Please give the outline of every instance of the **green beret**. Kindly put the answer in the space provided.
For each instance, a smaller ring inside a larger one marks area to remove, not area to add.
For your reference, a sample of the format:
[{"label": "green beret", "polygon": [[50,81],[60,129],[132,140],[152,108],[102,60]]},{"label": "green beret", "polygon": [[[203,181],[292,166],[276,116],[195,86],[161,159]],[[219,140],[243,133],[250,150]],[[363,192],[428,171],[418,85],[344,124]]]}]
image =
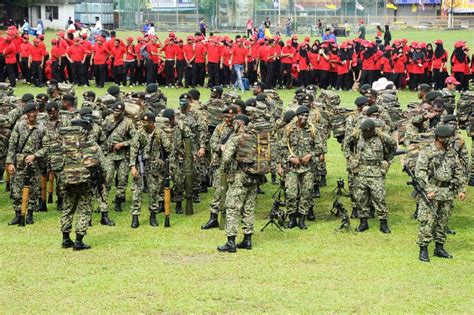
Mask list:
[{"label": "green beret", "polygon": [[426,94],[425,99],[429,102],[431,102],[435,100],[436,98],[441,97],[442,97],[442,94],[440,92],[436,91],[431,91]]},{"label": "green beret", "polygon": [[80,116],[92,115],[92,109],[89,107],[85,107],[81,108],[80,113],[79,111]]},{"label": "green beret", "polygon": [[72,103],[76,102],[75,101],[75,97],[73,95],[67,94],[65,95],[63,95],[62,100],[71,102]]},{"label": "green beret", "polygon": [[190,89],[187,94],[192,98],[192,99],[197,100],[200,98],[200,92],[196,89]]},{"label": "green beret", "polygon": [[114,96],[118,96],[120,92],[120,90],[119,86],[113,85],[114,86],[110,86],[107,91],[110,95]]},{"label": "green beret", "polygon": [[175,117],[175,113],[173,109],[167,108],[169,109],[165,109],[162,113],[162,117],[170,119],[170,120],[174,118]]},{"label": "green beret", "polygon": [[256,106],[256,99],[254,98],[250,98],[245,101],[245,106],[249,106],[252,107]]},{"label": "green beret", "polygon": [[311,94],[307,94],[303,96],[302,100],[308,101],[311,102],[314,100],[313,96]]},{"label": "green beret", "polygon": [[35,103],[33,102],[28,102],[24,108],[23,111],[24,114],[26,114],[30,112],[38,110],[37,109],[37,107]]},{"label": "green beret", "polygon": [[46,94],[42,93],[40,93],[36,95],[36,98],[45,101],[43,100],[48,100],[49,98]]},{"label": "green beret", "polygon": [[146,92],[149,93],[154,93],[158,91],[158,85],[154,83],[150,83],[152,84],[148,84],[146,88]]},{"label": "green beret", "polygon": [[245,125],[249,125],[248,124],[250,121],[249,117],[247,115],[241,114],[237,114],[239,115],[236,115],[234,120],[238,120],[243,121]]},{"label": "green beret", "polygon": [[355,101],[355,105],[359,107],[359,106],[363,106],[370,100],[365,96],[359,96],[361,97],[357,97]]},{"label": "green beret", "polygon": [[220,96],[223,92],[223,88],[220,86],[215,86],[211,88],[211,91],[214,92],[218,93]]},{"label": "green beret", "polygon": [[145,92],[133,92],[132,94],[132,98],[146,99],[145,98]]},{"label": "green beret", "polygon": [[317,91],[317,86],[315,85],[308,85],[306,88],[306,90],[311,91]]},{"label": "green beret", "polygon": [[83,93],[83,97],[87,97],[94,98],[96,97],[96,95],[94,91],[87,91]]},{"label": "green beret", "polygon": [[[239,107],[235,105],[231,105],[224,108],[223,113],[224,114],[236,114],[238,112],[239,108]],[[241,101],[242,103],[244,102],[242,101]]]},{"label": "green beret", "polygon": [[296,114],[293,110],[289,110],[285,112],[283,116],[283,120],[285,123],[289,123],[296,115]]},{"label": "green beret", "polygon": [[364,92],[372,88],[371,87],[369,84],[362,84],[364,85],[360,86],[359,91],[361,92],[365,91]]},{"label": "green beret", "polygon": [[59,106],[58,103],[53,101],[54,102],[48,102],[45,108],[46,112],[50,112],[53,108],[57,111],[59,110]]},{"label": "green beret", "polygon": [[146,121],[150,121],[155,122],[155,120],[156,116],[151,112],[145,112],[142,116],[142,120]]},{"label": "green beret", "polygon": [[299,106],[296,111],[296,114],[297,116],[301,114],[308,113],[309,113],[309,108],[306,106]]},{"label": "green beret", "polygon": [[125,104],[122,102],[116,102],[113,107],[113,110],[120,111],[124,111],[125,109]]},{"label": "green beret", "polygon": [[299,87],[295,90],[295,94],[299,94],[304,93],[302,94],[306,93],[306,89],[303,87]]},{"label": "green beret", "polygon": [[235,100],[233,100],[232,103],[237,106],[241,108],[245,109],[247,105],[246,104],[243,100],[237,99]]},{"label": "green beret", "polygon": [[261,93],[256,96],[256,101],[263,102],[265,102],[267,97],[268,96],[264,93]]},{"label": "green beret", "polygon": [[90,125],[89,122],[83,119],[75,119],[71,121],[71,126],[78,126],[83,128],[84,129],[89,129]]},{"label": "green beret", "polygon": [[21,99],[21,101],[26,103],[27,102],[34,100],[34,96],[32,94],[28,93],[27,93],[23,95]]},{"label": "green beret", "polygon": [[256,87],[260,87],[263,91],[265,88],[265,84],[261,82],[257,82],[259,81],[255,82],[254,82],[253,86]]},{"label": "green beret", "polygon": [[454,134],[454,129],[446,125],[441,125],[436,128],[435,133],[436,136],[441,138],[452,137]]},{"label": "green beret", "polygon": [[376,126],[374,121],[371,119],[365,119],[360,126],[361,130],[371,130],[375,129]]},{"label": "green beret", "polygon": [[429,84],[423,83],[419,85],[418,90],[421,91],[427,92],[431,91],[432,87]]},{"label": "green beret", "polygon": [[369,116],[373,114],[378,112],[379,110],[378,106],[374,105],[372,106],[370,106],[367,110],[367,116]]},{"label": "green beret", "polygon": [[185,99],[187,100],[191,99],[190,95],[188,93],[184,93],[179,96],[180,101],[181,99]]},{"label": "green beret", "polygon": [[452,122],[452,121],[457,122],[457,118],[456,115],[450,114],[451,115],[447,115],[443,117],[442,121],[445,123]]}]

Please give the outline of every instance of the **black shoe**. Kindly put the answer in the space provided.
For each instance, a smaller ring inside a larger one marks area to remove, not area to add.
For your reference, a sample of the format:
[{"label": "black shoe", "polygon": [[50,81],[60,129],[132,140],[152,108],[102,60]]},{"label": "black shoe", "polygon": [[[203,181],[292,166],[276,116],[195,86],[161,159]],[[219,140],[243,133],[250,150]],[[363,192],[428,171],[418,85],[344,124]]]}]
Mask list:
[{"label": "black shoe", "polygon": [[321,175],[320,180],[320,184],[319,182],[320,187],[324,187],[328,185],[327,184],[326,175]]},{"label": "black shoe", "polygon": [[158,223],[156,219],[156,213],[154,212],[150,212],[150,226],[155,227],[159,226],[158,225]]},{"label": "black shoe", "polygon": [[439,243],[435,243],[435,245],[434,256],[442,258],[453,258],[453,256],[444,250],[443,244]]},{"label": "black shoe", "polygon": [[228,235],[226,244],[225,244],[216,248],[220,252],[224,252],[235,253],[236,251],[235,236],[229,236]]},{"label": "black shoe", "polygon": [[62,211],[63,209],[63,204],[64,206],[63,199],[62,197],[57,197],[57,209],[58,211]]},{"label": "black shoe", "polygon": [[251,238],[252,234],[244,234],[244,238],[243,238],[242,242],[239,243],[235,246],[240,249],[245,249],[250,250],[252,249],[252,245]]},{"label": "black shoe", "polygon": [[199,193],[194,193],[193,196],[193,203],[200,203],[201,200],[200,199]]},{"label": "black shoe", "polygon": [[369,218],[375,218],[375,209],[372,207],[371,206],[369,213]]},{"label": "black shoe", "polygon": [[272,185],[276,185],[278,184],[277,181],[277,177],[276,173],[272,172],[271,175],[271,181]]},{"label": "black shoe", "polygon": [[428,251],[428,247],[426,246],[420,246],[419,259],[420,261],[425,262],[430,262]]},{"label": "black shoe", "polygon": [[139,226],[139,224],[138,215],[132,215],[132,220],[131,227],[134,228],[138,228]]},{"label": "black shoe", "polygon": [[258,193],[256,194],[264,194],[266,193],[262,190],[261,190],[260,186],[257,186],[256,192]]},{"label": "black shoe", "polygon": [[164,213],[164,201],[160,201],[159,203],[158,212],[159,213]]},{"label": "black shoe", "polygon": [[53,202],[53,193],[49,193],[48,196],[48,202],[47,200],[48,204],[52,204]]},{"label": "black shoe", "polygon": [[391,233],[391,231],[388,225],[387,219],[380,219],[380,231],[386,234]]},{"label": "black shoe", "polygon": [[313,192],[313,198],[320,198],[320,187],[318,185],[314,185]]},{"label": "black shoe", "polygon": [[101,217],[102,215],[100,223],[103,225],[114,226],[115,226],[115,225],[114,221],[110,220],[108,216],[108,212],[102,212]]},{"label": "black shoe", "polygon": [[206,230],[214,228],[218,228],[219,226],[218,218],[218,214],[214,213],[212,213],[211,212],[209,221],[205,224],[201,226],[201,229]]},{"label": "black shoe", "polygon": [[18,225],[20,222],[22,217],[21,216],[21,211],[15,211],[15,216],[12,220],[12,221],[7,224],[9,225]]},{"label": "black shoe", "polygon": [[314,209],[313,211],[314,206],[310,206],[308,210],[308,213],[306,219],[309,221],[316,221],[316,219],[314,213]]},{"label": "black shoe", "polygon": [[88,226],[91,227],[93,226],[92,222],[92,218],[91,217],[88,223]]},{"label": "black shoe", "polygon": [[74,243],[70,238],[69,233],[67,232],[63,232],[63,239],[61,247],[64,248],[69,248],[73,247]]},{"label": "black shoe", "polygon": [[86,250],[91,248],[91,246],[84,243],[83,243],[82,239],[83,240],[84,235],[76,234],[76,241],[74,242],[73,249],[75,251]]},{"label": "black shoe", "polygon": [[358,208],[354,207],[353,207],[351,215],[351,218],[358,218]]},{"label": "black shoe", "polygon": [[306,230],[308,228],[306,224],[305,223],[306,215],[302,214],[300,214],[298,223],[298,227],[301,229]]},{"label": "black shoe", "polygon": [[296,214],[294,213],[289,215],[289,220],[286,226],[286,228],[291,229],[297,226],[298,224],[297,225]]},{"label": "black shoe", "polygon": [[471,177],[468,183],[469,186],[474,186],[474,177]]},{"label": "black shoe", "polygon": [[456,230],[451,229],[448,227],[446,231],[447,234],[452,235],[456,235]]},{"label": "black shoe", "polygon": [[26,224],[34,224],[33,213],[33,211],[28,211],[26,217]]},{"label": "black shoe", "polygon": [[122,199],[118,197],[115,197],[115,205],[114,210],[117,212],[122,212],[122,208],[121,203],[122,205]]},{"label": "black shoe", "polygon": [[182,214],[183,212],[182,207],[182,203],[181,201],[177,201],[176,204],[175,213],[178,214]]},{"label": "black shoe", "polygon": [[363,232],[369,229],[369,227],[368,223],[367,218],[360,218],[360,223],[358,227],[356,229],[357,232]]},{"label": "black shoe", "polygon": [[38,201],[38,211],[41,212],[47,212],[47,206],[46,201],[44,201],[40,198]]}]

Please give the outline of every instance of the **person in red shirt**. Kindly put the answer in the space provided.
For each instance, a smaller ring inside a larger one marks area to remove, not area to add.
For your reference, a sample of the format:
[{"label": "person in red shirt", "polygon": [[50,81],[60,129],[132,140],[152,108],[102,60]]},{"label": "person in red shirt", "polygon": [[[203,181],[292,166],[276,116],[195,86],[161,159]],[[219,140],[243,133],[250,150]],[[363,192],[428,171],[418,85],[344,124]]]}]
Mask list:
[{"label": "person in red shirt", "polygon": [[309,45],[306,43],[304,43],[300,45],[298,52],[296,55],[296,61],[297,67],[296,69],[298,73],[298,77],[303,86],[307,86],[310,85],[310,79],[309,68],[310,62],[308,54],[308,49]]},{"label": "person in red shirt", "polygon": [[177,39],[176,52],[176,66],[177,78],[176,83],[177,87],[183,87],[183,78],[186,62],[185,63],[184,52],[184,44],[183,39],[179,38]]},{"label": "person in red shirt", "polygon": [[278,57],[278,51],[276,47],[275,41],[274,39],[270,39],[268,48],[265,50],[266,68],[265,84],[266,88],[271,89],[274,87],[274,81],[273,79],[276,68],[275,69],[276,63],[275,61]]},{"label": "person in red shirt", "polygon": [[195,56],[196,58],[195,50],[194,37],[192,36],[188,36],[187,39],[187,44],[183,46],[183,50],[185,63],[185,83],[184,87],[187,88],[190,86],[193,88],[195,87],[193,80],[194,69],[195,63]]},{"label": "person in red shirt", "polygon": [[137,56],[135,47],[133,43],[133,38],[129,36],[126,40],[125,54],[125,58],[123,70],[123,85],[126,86],[127,84],[127,76],[129,75],[130,80],[129,81],[131,86],[134,86],[136,83],[136,78],[135,74],[137,62],[136,60]]},{"label": "person in red shirt", "polygon": [[457,86],[457,90],[460,91],[464,90],[465,88],[464,84],[465,76],[464,74],[466,65],[470,62],[465,50],[465,43],[461,41],[457,41],[454,46],[455,48],[452,54],[450,59],[451,63],[451,70],[452,74],[456,79],[461,84]]},{"label": "person in red shirt", "polygon": [[352,54],[348,49],[348,45],[344,42],[340,47],[337,60],[337,89],[347,91],[351,89],[352,85],[352,76],[350,72],[352,61]]},{"label": "person in red shirt", "polygon": [[146,38],[147,43],[146,45],[146,50],[148,54],[148,59],[146,62],[146,84],[156,83],[157,77],[157,73],[160,59],[159,56],[159,45],[158,41],[156,37],[152,36],[151,38],[149,37]]},{"label": "person in red shirt", "polygon": [[432,81],[434,82],[436,90],[441,90],[444,86],[444,78],[447,77],[447,72],[443,72],[443,68],[444,70],[448,59],[448,52],[444,49],[442,40],[437,40],[433,43],[436,45],[433,56],[432,67],[431,72],[432,70],[433,76]]},{"label": "person in red shirt", "polygon": [[386,46],[384,50],[384,52],[381,58],[380,59],[380,66],[381,64],[380,74],[388,80],[394,82],[394,64],[392,58],[392,52],[393,50],[391,46]]},{"label": "person in red shirt", "polygon": [[73,39],[74,45],[70,46],[66,51],[66,55],[71,66],[71,72],[70,76],[71,76],[73,82],[78,85],[87,84],[85,79],[85,75],[83,65],[85,61],[86,56],[85,51],[83,47],[79,38]]},{"label": "person in red shirt", "polygon": [[175,76],[176,58],[177,54],[176,47],[174,40],[175,39],[170,37],[165,40],[164,46],[161,48],[160,52],[164,53],[165,63],[165,73],[166,87],[173,87],[175,83]]},{"label": "person in red shirt", "polygon": [[255,82],[257,82],[257,60],[259,56],[259,50],[260,46],[256,41],[256,37],[252,36],[249,40],[249,45],[248,50],[249,48],[248,67],[248,75],[249,83],[252,87]]},{"label": "person in red shirt", "polygon": [[222,57],[221,52],[222,48],[219,42],[214,37],[210,37],[208,43],[206,44],[207,54],[207,61],[208,83],[208,87],[211,88],[220,85],[219,74],[219,66],[221,62]]},{"label": "person in red shirt", "polygon": [[280,88],[283,88],[283,84],[285,84],[287,88],[290,88],[292,83],[291,76],[292,69],[293,59],[296,53],[295,47],[293,47],[291,39],[287,39],[286,44],[281,50],[280,57],[281,64],[279,71],[279,76]]},{"label": "person in red shirt", "polygon": [[422,52],[422,48],[421,44],[417,44],[415,47],[415,52],[411,55],[412,65],[412,73],[410,76],[410,89],[412,90],[416,90],[420,84],[424,83],[424,79],[425,69],[424,65],[426,58],[425,54]]},{"label": "person in red shirt", "polygon": [[87,81],[91,78],[92,74],[92,67],[90,67],[91,62],[92,50],[92,45],[90,41],[89,42],[88,37],[86,33],[85,32],[82,36],[82,41],[83,39],[82,45],[85,51],[86,57],[83,67],[84,67],[84,72],[87,77]]},{"label": "person in red shirt", "polygon": [[318,79],[319,85],[321,89],[327,89],[329,82],[329,77],[328,79],[330,67],[329,59],[330,60],[329,52],[326,43],[324,43],[320,45],[317,59],[318,67]]},{"label": "person in red shirt", "polygon": [[59,62],[61,58],[61,57],[59,53],[58,41],[55,37],[51,41],[51,49],[50,53],[51,67],[51,78],[59,82],[60,82],[59,67]]},{"label": "person in red shirt", "polygon": [[224,85],[229,88],[230,86],[231,66],[229,65],[230,55],[231,57],[232,45],[230,39],[225,39],[223,43],[223,47],[221,53],[222,53],[222,57],[220,67],[220,81],[222,85]]},{"label": "person in red shirt", "polygon": [[337,88],[338,74],[338,68],[340,61],[339,55],[339,51],[337,45],[338,44],[332,43],[331,46],[329,55],[329,59],[330,67],[328,73],[328,83],[333,89]]},{"label": "person in red shirt", "polygon": [[145,43],[145,42],[141,36],[137,36],[137,45],[135,45],[135,52],[137,60],[135,74],[136,85],[141,84],[139,85],[145,84],[145,80],[144,71],[145,71],[144,64],[144,60],[142,55],[141,52],[142,47],[144,47]]},{"label": "person in red shirt", "polygon": [[5,44],[5,40],[3,36],[3,31],[0,31],[0,82],[4,82],[5,80],[5,59],[3,55],[3,51],[6,45]]},{"label": "person in red shirt", "polygon": [[31,77],[29,65],[29,61],[31,54],[32,45],[29,41],[29,36],[27,35],[23,35],[22,38],[23,38],[23,42],[20,46],[20,67],[22,76],[25,81],[26,84],[30,84],[31,80]]},{"label": "person in red shirt", "polygon": [[15,69],[17,66],[16,52],[16,48],[13,42],[13,38],[9,35],[5,38],[5,47],[2,52],[5,59],[5,70],[6,70],[9,81],[11,87],[15,87],[16,85],[16,78]]},{"label": "person in red shirt", "polygon": [[205,64],[206,60],[206,55],[207,53],[206,46],[201,42],[202,38],[197,36],[195,46],[195,64],[193,68],[194,69],[193,78],[193,86],[204,86],[204,82],[205,78],[206,70]]},{"label": "person in red shirt", "polygon": [[372,46],[370,42],[366,41],[362,43],[363,48],[361,52],[359,53],[359,57],[362,62],[362,69],[357,80],[361,85],[367,84],[372,85],[373,81],[374,59],[375,50]]},{"label": "person in red shirt", "polygon": [[69,45],[67,39],[63,36],[65,36],[64,32],[61,31],[57,33],[58,45],[58,52],[61,57],[59,63],[58,62],[59,67],[58,72],[59,72],[60,80],[59,82],[65,82],[67,78],[66,75],[65,70],[67,67],[68,71],[68,74],[70,77],[71,73],[70,68],[69,61],[66,56],[66,50],[68,49]]},{"label": "person in red shirt", "polygon": [[111,50],[110,51],[111,56],[113,57],[112,72],[115,84],[119,86],[122,82],[124,71],[124,59],[126,51],[124,47],[120,45],[120,41],[119,39],[115,39],[115,43]]},{"label": "person in red shirt", "polygon": [[403,48],[400,44],[400,46],[396,46],[393,52],[392,53],[392,60],[394,65],[393,68],[393,73],[394,73],[392,81],[394,82],[397,88],[397,89],[401,89],[402,85],[403,79],[406,73],[406,66],[407,58],[403,50]]},{"label": "person in red shirt", "polygon": [[29,67],[31,70],[31,81],[35,86],[40,87],[43,85],[43,70],[45,55],[43,48],[39,45],[40,41],[38,38],[34,38],[33,45],[31,48],[31,52],[29,58]]},{"label": "person in red shirt", "polygon": [[268,39],[259,39],[258,43],[260,46],[258,51],[257,64],[257,70],[260,74],[260,81],[262,82],[266,82],[267,70],[267,60],[268,54],[267,54],[269,47]]},{"label": "person in red shirt", "polygon": [[96,87],[104,87],[105,82],[107,77],[107,66],[106,61],[110,54],[108,50],[104,44],[104,40],[102,37],[98,37],[95,45],[92,50],[91,61],[91,65],[94,70],[95,74],[95,82]]},{"label": "person in red shirt", "polygon": [[308,52],[309,66],[309,84],[318,84],[319,82],[318,78],[319,76],[319,65],[318,61],[319,53],[319,47],[318,43],[313,43],[311,47]]},{"label": "person in red shirt", "polygon": [[236,75],[236,80],[234,84],[234,89],[240,88],[243,93],[245,91],[242,80],[245,71],[246,73],[248,69],[247,57],[248,55],[248,49],[243,46],[243,40],[239,38],[237,41],[237,45],[232,48],[231,55],[229,60],[229,64],[233,66],[233,69]]}]

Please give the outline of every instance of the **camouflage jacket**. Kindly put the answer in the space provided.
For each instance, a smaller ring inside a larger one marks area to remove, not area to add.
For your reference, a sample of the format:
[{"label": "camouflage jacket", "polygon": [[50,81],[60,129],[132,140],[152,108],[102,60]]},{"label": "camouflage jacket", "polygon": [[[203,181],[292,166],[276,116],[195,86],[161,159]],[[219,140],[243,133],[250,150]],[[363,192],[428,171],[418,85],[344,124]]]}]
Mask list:
[{"label": "camouflage jacket", "polygon": [[[214,166],[219,166],[221,163],[221,155],[222,157],[221,145],[228,141],[230,135],[233,131],[233,125],[229,126],[224,122],[216,127],[211,137],[210,142],[210,147],[212,155],[212,160],[211,164]],[[226,141],[223,143],[224,139]]]},{"label": "camouflage jacket", "polygon": [[346,119],[345,126],[345,135],[346,137],[353,133],[354,129],[355,130],[358,118],[358,116],[363,115],[361,114],[363,113],[356,110],[352,112],[351,112]]},{"label": "camouflage jacket", "polygon": [[368,177],[374,177],[385,176],[389,169],[390,163],[393,158],[397,148],[397,142],[388,134],[379,129],[376,129],[376,136],[366,140],[362,135],[360,130],[355,131],[344,140],[344,153],[345,157],[348,161],[348,168],[355,174]]},{"label": "camouflage jacket", "polygon": [[206,148],[208,140],[208,124],[205,118],[200,111],[193,110],[182,114],[181,117],[182,120],[187,126],[190,129],[193,147],[193,150],[196,151],[200,148]]},{"label": "camouflage jacket", "polygon": [[[129,158],[129,152],[131,140],[134,136],[136,131],[133,122],[128,118],[123,116],[118,122],[115,120],[113,114],[106,117],[103,123],[103,129],[107,138],[107,155],[110,160],[117,161],[123,160]],[[124,146],[121,150],[117,151],[114,150],[114,145],[122,142]]]},{"label": "camouflage jacket", "polygon": [[324,153],[328,152],[327,151],[327,139],[329,138],[331,130],[331,126],[330,119],[326,112],[316,107],[314,107],[310,109],[310,112],[308,120],[308,121],[312,123],[318,130],[320,132],[322,143],[324,147]]},{"label": "camouflage jacket", "polygon": [[[282,145],[282,163],[288,162],[287,165],[294,171],[301,173],[308,171],[310,171],[314,164],[319,160],[319,156],[324,153],[324,147],[322,143],[320,133],[312,123],[308,123],[302,128],[297,127],[297,122],[296,120],[289,123],[285,128],[281,139]],[[301,165],[296,168],[292,166],[289,162],[290,159],[295,157],[302,159],[307,154],[311,154],[311,162],[307,165]]]},{"label": "camouflage jacket", "polygon": [[173,161],[173,157],[169,155],[172,153],[172,146],[167,135],[159,128],[155,128],[153,132],[149,135],[142,127],[136,131],[130,146],[130,159],[129,163],[130,167],[136,165],[141,150],[145,164],[145,172],[158,175],[163,169],[163,160],[167,158]]},{"label": "camouflage jacket", "polygon": [[448,147],[448,150],[439,150],[434,143],[424,149],[420,154],[416,164],[415,172],[420,182],[420,183],[427,193],[435,192],[435,200],[442,201],[452,200],[458,192],[464,191],[465,177],[459,165],[459,160],[456,153],[453,149]]},{"label": "camouflage jacket", "polygon": [[46,130],[43,124],[37,121],[33,127],[29,127],[26,120],[20,120],[15,126],[10,137],[6,164],[17,164],[15,165],[18,169],[22,169],[25,167],[24,160],[27,155],[35,154],[36,158],[32,165],[38,166],[38,160],[45,157],[47,148],[42,144],[42,140],[46,132]]}]

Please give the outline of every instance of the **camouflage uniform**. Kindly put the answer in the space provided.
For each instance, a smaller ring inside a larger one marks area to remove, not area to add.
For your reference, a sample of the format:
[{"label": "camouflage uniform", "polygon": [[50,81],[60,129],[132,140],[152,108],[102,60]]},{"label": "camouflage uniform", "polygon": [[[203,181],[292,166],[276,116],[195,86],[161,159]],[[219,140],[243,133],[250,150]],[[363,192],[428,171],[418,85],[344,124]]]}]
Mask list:
[{"label": "camouflage uniform", "polygon": [[[357,213],[358,205],[354,195],[354,190],[355,182],[353,169],[349,166],[349,162],[347,158],[346,158],[348,182],[348,192],[351,199],[351,203],[354,217]],[[360,116],[363,114],[357,110],[356,111],[351,112],[346,119],[345,126],[345,137],[350,136],[354,131],[356,127],[356,123]]]},{"label": "camouflage uniform", "polygon": [[[164,176],[163,172],[164,156],[173,161],[173,156],[168,156],[172,151],[172,146],[167,135],[160,129],[156,127],[150,135],[142,128],[136,131],[130,145],[130,156],[129,167],[136,166],[138,171],[137,159],[139,151],[143,150],[144,170],[144,174],[148,184],[150,200],[149,205],[150,212],[158,213],[159,204],[163,199],[161,193],[163,186]],[[132,187],[133,194],[132,198],[131,211],[131,215],[140,215],[141,209],[143,186],[143,178],[140,173],[137,177],[133,178]]]}]

